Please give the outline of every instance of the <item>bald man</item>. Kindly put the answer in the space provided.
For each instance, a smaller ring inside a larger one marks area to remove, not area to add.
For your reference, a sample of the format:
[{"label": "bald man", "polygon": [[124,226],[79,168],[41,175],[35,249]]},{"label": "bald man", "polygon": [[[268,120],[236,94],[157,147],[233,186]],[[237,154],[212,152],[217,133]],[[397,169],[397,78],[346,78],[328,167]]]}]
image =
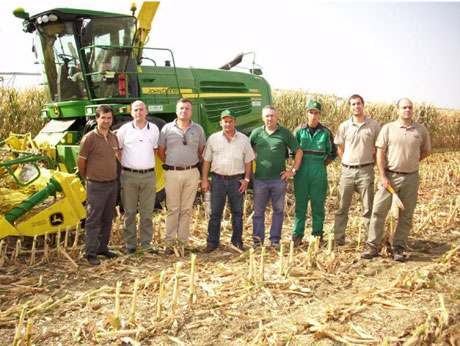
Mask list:
[{"label": "bald man", "polygon": [[155,163],[155,151],[158,147],[159,131],[158,127],[154,124],[147,121],[147,116],[148,112],[145,104],[141,101],[134,101],[131,106],[131,114],[134,120],[121,126],[117,134],[119,143],[119,150],[118,155],[122,166],[121,175],[121,196],[125,215],[123,235],[126,243],[126,250],[127,254],[131,254],[137,251],[136,215],[138,210],[140,215],[140,243],[141,249],[150,253],[158,253],[151,245],[153,230],[152,215],[155,203],[156,186]]}]

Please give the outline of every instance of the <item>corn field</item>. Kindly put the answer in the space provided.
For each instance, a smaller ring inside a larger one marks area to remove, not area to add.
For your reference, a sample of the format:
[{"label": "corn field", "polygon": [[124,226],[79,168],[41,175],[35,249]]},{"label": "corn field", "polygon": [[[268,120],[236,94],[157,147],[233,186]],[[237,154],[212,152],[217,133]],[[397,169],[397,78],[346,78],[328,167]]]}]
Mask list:
[{"label": "corn field", "polygon": [[[2,101],[0,112],[0,140],[5,139],[10,132],[19,133],[31,133],[34,137],[47,121],[39,118],[40,109],[45,102],[45,94],[39,89],[18,90],[13,88],[0,88],[0,94]],[[320,121],[335,133],[340,123],[349,117],[347,100],[331,95],[311,94],[301,91],[274,90],[273,94],[274,104],[280,115],[280,122],[285,126],[293,130],[300,124],[305,123],[305,113],[306,105],[311,98],[317,100],[322,104],[323,110]],[[428,128],[432,141],[433,148],[439,149],[443,148],[452,149],[460,147],[460,110],[441,110],[429,104],[415,104],[414,111],[416,121],[420,122]],[[375,119],[382,125],[395,119],[395,105],[379,103],[365,103],[365,113]]]},{"label": "corn field", "polygon": [[[325,245],[308,236],[311,230],[311,212],[307,218],[306,239],[301,247],[293,248],[290,241],[293,224],[295,203],[290,180],[285,205],[285,217],[280,251],[267,247],[242,251],[231,245],[232,222],[228,207],[224,210],[220,247],[210,255],[200,252],[206,245],[208,217],[204,212],[202,196],[198,195],[192,212],[189,247],[175,246],[173,255],[166,255],[164,241],[166,209],[156,210],[153,216],[154,225],[153,246],[160,249],[160,255],[140,253],[124,256],[123,215],[118,213],[114,223],[109,248],[121,257],[103,261],[99,267],[90,267],[84,257],[84,229],[68,230],[34,239],[9,237],[0,241],[0,338],[5,345],[321,345],[460,345],[460,154],[457,136],[445,123],[458,126],[459,111],[446,113],[429,106],[416,105],[416,113],[428,127],[434,126],[438,148],[457,148],[436,152],[421,163],[419,197],[409,241],[411,249],[409,262],[394,263],[385,244],[381,257],[366,262],[359,258],[364,243],[364,227],[360,217],[362,210],[356,194],[352,203],[347,231],[347,245],[335,249],[332,228],[338,203],[337,193],[340,165],[336,161],[328,167],[329,190],[326,204]],[[305,103],[313,96],[298,92],[275,91],[275,102],[284,124],[292,129],[304,121]],[[347,117],[346,102],[331,96],[314,95],[324,106],[324,123],[334,132],[339,122]],[[248,250],[252,243],[253,196],[249,191],[245,194],[243,241]],[[365,104],[369,114],[382,123],[392,120],[393,106]],[[387,235],[394,231],[396,219],[389,214],[385,228]],[[266,214],[266,233],[271,222],[271,207]],[[33,132],[28,125],[21,127],[13,132]],[[436,134],[440,127],[446,138]]]}]

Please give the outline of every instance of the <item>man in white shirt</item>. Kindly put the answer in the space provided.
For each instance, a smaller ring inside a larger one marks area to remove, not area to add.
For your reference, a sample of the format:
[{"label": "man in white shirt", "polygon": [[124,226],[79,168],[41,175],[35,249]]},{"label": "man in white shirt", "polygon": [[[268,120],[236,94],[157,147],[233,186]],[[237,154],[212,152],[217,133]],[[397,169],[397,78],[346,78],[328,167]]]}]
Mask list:
[{"label": "man in white shirt", "polygon": [[153,253],[158,253],[151,245],[153,231],[152,214],[155,203],[156,186],[155,163],[155,151],[158,147],[159,131],[158,127],[154,124],[147,121],[146,117],[148,113],[146,106],[142,101],[135,101],[131,106],[131,113],[133,121],[125,124],[118,130],[119,151],[118,153],[122,168],[121,175],[121,196],[125,215],[123,236],[126,242],[126,249],[128,254],[136,252],[137,248],[136,219],[137,210],[139,210],[140,218],[140,235],[141,249]]}]

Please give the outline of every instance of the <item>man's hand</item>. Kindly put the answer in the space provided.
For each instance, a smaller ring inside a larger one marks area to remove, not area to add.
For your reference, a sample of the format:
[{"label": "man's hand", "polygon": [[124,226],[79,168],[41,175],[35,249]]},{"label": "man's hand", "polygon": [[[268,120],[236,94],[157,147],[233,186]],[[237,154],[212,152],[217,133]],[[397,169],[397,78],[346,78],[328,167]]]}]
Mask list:
[{"label": "man's hand", "polygon": [[242,194],[247,190],[248,186],[249,183],[244,179],[240,179],[239,182],[240,182],[240,186],[239,190],[240,194]]},{"label": "man's hand", "polygon": [[390,184],[390,180],[388,178],[385,174],[380,174],[379,177],[379,181],[381,185],[383,188],[387,189]]},{"label": "man's hand", "polygon": [[296,173],[291,171],[284,171],[280,173],[282,181],[283,180],[287,180],[293,177]]},{"label": "man's hand", "polygon": [[209,180],[207,178],[203,178],[201,184],[201,188],[202,192],[206,192],[210,190],[211,188],[210,183],[209,185]]}]

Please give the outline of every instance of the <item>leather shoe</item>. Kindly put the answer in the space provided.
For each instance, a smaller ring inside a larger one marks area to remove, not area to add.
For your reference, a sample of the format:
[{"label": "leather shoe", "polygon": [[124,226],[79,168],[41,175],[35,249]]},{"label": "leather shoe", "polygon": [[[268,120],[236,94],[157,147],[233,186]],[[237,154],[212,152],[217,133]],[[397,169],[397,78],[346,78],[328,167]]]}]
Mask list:
[{"label": "leather shoe", "polygon": [[150,254],[154,254],[158,255],[159,253],[159,251],[153,248],[148,248],[150,249],[146,249],[142,250],[145,251]]},{"label": "leather shoe", "polygon": [[240,243],[236,244],[233,244],[235,247],[242,251],[245,251],[246,250],[243,244],[244,243]]},{"label": "leather shoe", "polygon": [[379,250],[373,246],[366,244],[365,249],[361,254],[361,258],[364,259],[371,259],[379,256]]},{"label": "leather shoe", "polygon": [[100,265],[100,263],[99,259],[95,256],[87,256],[87,259],[90,265],[97,266],[95,265]]},{"label": "leather shoe", "polygon": [[172,249],[168,247],[166,247],[165,252],[166,255],[170,255],[175,253],[174,252],[173,249]]},{"label": "leather shoe", "polygon": [[210,253],[216,250],[217,248],[217,246],[209,245],[209,243],[203,251],[205,253]]},{"label": "leather shoe", "polygon": [[114,253],[109,251],[104,251],[106,252],[101,252],[97,254],[100,255],[101,255],[109,259],[117,258],[118,256],[118,255]]},{"label": "leather shoe", "polygon": [[135,253],[136,251],[136,249],[134,248],[128,248],[127,250],[126,248],[125,254],[129,255]]},{"label": "leather shoe", "polygon": [[280,243],[278,242],[273,242],[272,241],[271,246],[275,251],[280,251]]}]

